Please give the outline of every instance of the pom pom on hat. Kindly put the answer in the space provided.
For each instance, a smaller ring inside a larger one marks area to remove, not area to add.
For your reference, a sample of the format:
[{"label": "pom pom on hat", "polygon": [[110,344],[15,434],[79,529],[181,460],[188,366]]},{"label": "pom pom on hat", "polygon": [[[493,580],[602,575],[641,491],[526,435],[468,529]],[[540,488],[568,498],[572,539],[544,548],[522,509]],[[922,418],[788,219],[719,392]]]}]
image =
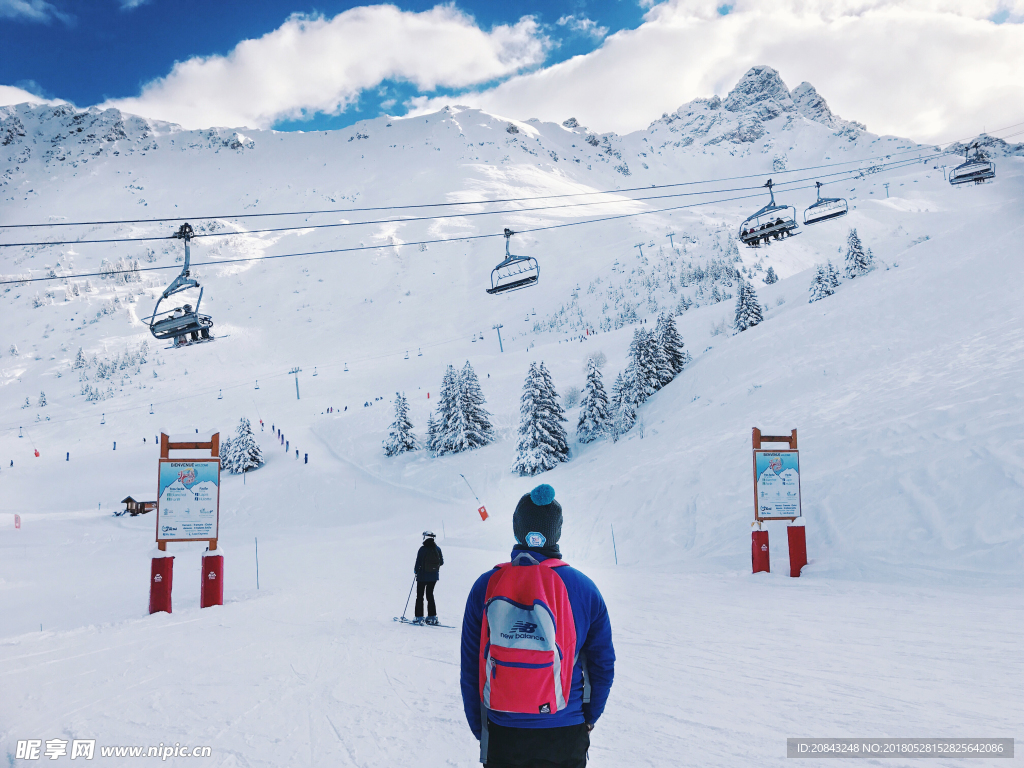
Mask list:
[{"label": "pom pom on hat", "polygon": [[529,493],[522,496],[513,515],[513,530],[516,540],[520,545],[557,550],[557,544],[560,538],[562,522],[562,509],[555,497],[555,490],[549,484],[540,484]]},{"label": "pom pom on hat", "polygon": [[534,488],[530,493],[531,501],[538,506],[545,506],[550,504],[555,498],[555,490],[548,484],[541,484]]}]

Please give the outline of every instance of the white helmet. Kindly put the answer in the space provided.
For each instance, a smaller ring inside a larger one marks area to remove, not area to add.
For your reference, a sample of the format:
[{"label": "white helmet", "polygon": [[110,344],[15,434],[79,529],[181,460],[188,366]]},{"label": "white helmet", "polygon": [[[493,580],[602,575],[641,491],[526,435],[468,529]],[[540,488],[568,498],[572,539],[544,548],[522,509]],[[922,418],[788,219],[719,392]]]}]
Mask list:
[{"label": "white helmet", "polygon": [[432,531],[426,530],[422,533],[424,540],[428,538],[435,538],[435,534]]}]

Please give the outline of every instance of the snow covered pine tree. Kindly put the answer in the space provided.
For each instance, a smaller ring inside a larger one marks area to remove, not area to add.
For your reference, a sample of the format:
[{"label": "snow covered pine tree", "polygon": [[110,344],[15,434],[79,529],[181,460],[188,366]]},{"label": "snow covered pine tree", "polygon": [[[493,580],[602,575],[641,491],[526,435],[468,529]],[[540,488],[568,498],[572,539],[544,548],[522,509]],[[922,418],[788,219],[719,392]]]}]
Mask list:
[{"label": "snow covered pine tree", "polygon": [[865,250],[855,228],[851,228],[848,237],[848,250],[845,259],[845,272],[847,277],[851,279],[865,274],[873,268],[873,259]]},{"label": "snow covered pine tree", "polygon": [[642,328],[636,328],[629,349],[629,362],[623,377],[622,399],[631,401],[637,407],[662,387],[661,375],[662,362],[659,358],[656,339],[652,339],[653,334]]},{"label": "snow covered pine tree", "polygon": [[738,280],[737,299],[734,324],[737,331],[741,332],[762,322],[763,318],[762,310],[755,291],[750,283],[744,280]]},{"label": "snow covered pine tree", "polygon": [[531,363],[523,389],[521,401],[521,421],[518,432],[517,454],[512,466],[512,471],[521,476],[532,476],[551,469],[570,458],[567,434],[561,423],[566,420],[550,375],[543,363]]},{"label": "snow covered pine tree", "polygon": [[763,280],[764,283],[769,285],[774,284],[779,280],[772,266],[769,266],[765,276]]},{"label": "snow covered pine tree", "polygon": [[826,266],[818,263],[815,268],[815,273],[809,288],[809,298],[808,303],[812,303],[819,300],[827,297],[833,295],[834,289]]},{"label": "snow covered pine tree", "polygon": [[444,375],[439,394],[437,406],[436,431],[432,449],[434,457],[439,457],[454,452],[452,438],[456,429],[457,416],[456,412],[458,396],[458,375],[453,366],[449,364]]},{"label": "snow covered pine tree", "polygon": [[231,472],[231,468],[233,460],[233,441],[229,436],[220,444],[219,453],[221,468],[226,471]]},{"label": "snow covered pine tree", "polygon": [[478,378],[468,360],[459,375],[455,410],[456,418],[454,423],[455,429],[451,442],[454,452],[469,450],[489,444],[495,439],[489,413],[484,407],[485,399],[480,386]]},{"label": "snow covered pine tree", "polygon": [[428,450],[433,454],[436,455],[437,450],[438,424],[434,417],[433,410],[429,414],[426,429],[426,442]]},{"label": "snow covered pine tree", "polygon": [[611,425],[612,418],[609,407],[608,397],[605,391],[600,370],[593,358],[588,358],[588,366],[587,377],[576,433],[580,443],[590,443],[608,431]]},{"label": "snow covered pine tree", "polygon": [[684,344],[675,324],[674,316],[662,313],[657,320],[656,333],[661,350],[672,372],[672,377],[679,374],[691,360],[690,356],[684,349]]},{"label": "snow covered pine tree", "polygon": [[828,260],[826,266],[826,275],[828,279],[829,285],[833,290],[838,288],[841,283],[841,276],[839,270],[832,264],[831,260]]},{"label": "snow covered pine tree", "polygon": [[[485,401],[478,379],[468,360],[461,372],[456,372],[453,366],[449,365],[443,379],[437,405],[437,418],[434,423],[433,456],[440,456],[472,449],[489,444],[494,440],[493,426],[490,421],[490,415],[483,406]],[[428,422],[428,440],[430,427]]]},{"label": "snow covered pine tree", "polygon": [[413,426],[408,417],[408,403],[403,393],[396,393],[395,403],[395,420],[390,427],[389,435],[383,442],[385,456],[390,457],[416,449],[415,438],[412,431]]},{"label": "snow covered pine tree", "polygon": [[236,431],[236,437],[232,440],[229,470],[236,475],[260,467],[265,463],[262,454],[262,450],[256,441],[250,421],[246,418],[242,417]]}]

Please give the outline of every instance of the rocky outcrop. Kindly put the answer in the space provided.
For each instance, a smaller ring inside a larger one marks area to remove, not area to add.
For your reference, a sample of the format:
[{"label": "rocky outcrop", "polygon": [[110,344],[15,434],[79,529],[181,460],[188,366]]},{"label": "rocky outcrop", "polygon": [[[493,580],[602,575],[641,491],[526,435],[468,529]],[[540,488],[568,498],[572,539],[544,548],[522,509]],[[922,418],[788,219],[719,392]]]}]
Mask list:
[{"label": "rocky outcrop", "polygon": [[774,119],[783,113],[793,111],[795,106],[792,96],[776,70],[770,67],[762,65],[753,67],[744,75],[722,103],[724,108],[731,112],[745,112],[752,113],[762,120]]},{"label": "rocky outcrop", "polygon": [[792,97],[798,112],[808,119],[826,126],[838,132],[848,132],[852,129],[862,131],[867,129],[863,124],[853,121],[846,121],[834,114],[830,109],[826,101],[809,82],[803,82],[792,91]]},{"label": "rocky outcrop", "polygon": [[651,124],[649,130],[656,133],[663,129],[679,135],[657,145],[685,146],[698,142],[708,146],[726,142],[739,145],[757,143],[769,132],[765,124],[784,116],[783,131],[791,128],[794,120],[805,119],[827,127],[837,135],[852,141],[866,128],[862,124],[844,120],[833,113],[824,98],[808,83],[803,83],[791,92],[775,69],[761,64],[748,70],[726,97],[697,98]]},{"label": "rocky outcrop", "polygon": [[0,121],[0,146],[8,146],[17,142],[26,135],[24,123],[15,115],[10,115]]}]

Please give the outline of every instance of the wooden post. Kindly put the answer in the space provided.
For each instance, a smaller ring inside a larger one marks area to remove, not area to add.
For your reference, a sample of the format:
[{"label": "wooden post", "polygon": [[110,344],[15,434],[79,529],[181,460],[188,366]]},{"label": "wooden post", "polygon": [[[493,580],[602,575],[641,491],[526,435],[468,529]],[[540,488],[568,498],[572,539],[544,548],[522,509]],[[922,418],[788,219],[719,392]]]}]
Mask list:
[{"label": "wooden post", "polygon": [[755,450],[761,449],[763,443],[784,443],[788,444],[791,450],[797,450],[797,429],[791,430],[790,436],[762,435],[760,429],[756,427],[752,429],[752,443]]}]

